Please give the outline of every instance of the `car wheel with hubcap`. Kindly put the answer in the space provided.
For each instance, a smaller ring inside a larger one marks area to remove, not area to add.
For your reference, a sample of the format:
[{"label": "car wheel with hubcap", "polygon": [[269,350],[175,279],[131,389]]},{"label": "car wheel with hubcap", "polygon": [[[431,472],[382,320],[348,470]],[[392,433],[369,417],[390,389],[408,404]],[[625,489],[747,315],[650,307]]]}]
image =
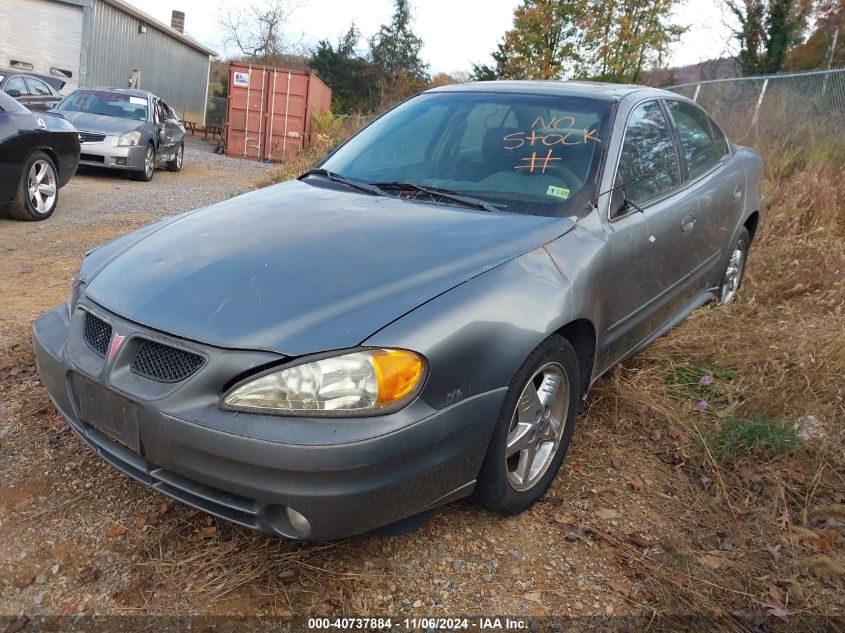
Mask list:
[{"label": "car wheel with hubcap", "polygon": [[553,335],[536,348],[515,375],[510,384],[485,457],[480,470],[474,495],[477,502],[485,508],[504,514],[517,514],[527,509],[542,496],[554,478],[563,460],[572,436],[579,400],[579,364],[573,347],[564,337]]},{"label": "car wheel with hubcap", "polygon": [[32,154],[25,162],[16,196],[9,207],[9,214],[16,219],[34,221],[43,220],[51,216],[57,205],[59,190],[57,172],[54,162],[46,153],[38,151]]},{"label": "car wheel with hubcap", "polygon": [[184,143],[181,143],[177,149],[176,154],[173,160],[169,161],[167,165],[169,171],[174,172],[180,172],[182,168],[183,163],[184,147]]},{"label": "car wheel with hubcap", "polygon": [[130,173],[131,177],[136,180],[147,182],[152,179],[155,171],[155,163],[156,157],[155,149],[152,144],[148,144],[146,148],[143,168],[138,171]]},{"label": "car wheel with hubcap", "polygon": [[733,246],[727,266],[722,278],[720,289],[720,297],[719,301],[721,305],[727,305],[733,302],[737,295],[744,273],[750,242],[750,235],[746,228],[742,228],[738,237]]}]

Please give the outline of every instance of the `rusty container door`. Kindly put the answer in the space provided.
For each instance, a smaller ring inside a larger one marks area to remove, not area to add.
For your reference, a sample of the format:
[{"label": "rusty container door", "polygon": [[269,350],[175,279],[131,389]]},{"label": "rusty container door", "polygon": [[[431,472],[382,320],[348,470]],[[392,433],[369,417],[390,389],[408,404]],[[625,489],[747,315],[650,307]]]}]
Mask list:
[{"label": "rusty container door", "polygon": [[226,155],[257,160],[262,160],[266,94],[266,73],[265,68],[231,63],[229,74],[229,90],[226,126]]},{"label": "rusty container door", "polygon": [[309,80],[309,74],[289,69],[277,68],[270,70],[268,97],[268,122],[266,138],[266,160],[281,160],[291,157],[304,147],[306,131],[306,108]]}]

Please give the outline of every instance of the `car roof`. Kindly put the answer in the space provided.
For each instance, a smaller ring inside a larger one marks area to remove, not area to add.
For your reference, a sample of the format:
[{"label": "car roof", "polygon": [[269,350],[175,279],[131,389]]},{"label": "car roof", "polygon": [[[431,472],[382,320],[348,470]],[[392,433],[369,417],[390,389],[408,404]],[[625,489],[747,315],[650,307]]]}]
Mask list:
[{"label": "car roof", "polygon": [[587,81],[533,80],[499,80],[495,81],[486,81],[451,84],[432,89],[425,92],[492,92],[503,93],[572,96],[580,96],[617,101],[635,92],[651,92],[661,96],[667,96],[675,94],[664,90],[633,84],[621,84]]},{"label": "car roof", "polygon": [[86,88],[80,88],[79,91],[91,91],[112,93],[144,98],[148,98],[155,97],[154,93],[146,90],[123,88],[99,87],[90,87]]},{"label": "car roof", "polygon": [[41,74],[15,68],[0,67],[0,75],[5,77],[18,76],[30,77],[38,79],[46,83],[57,91],[61,90],[66,84],[66,78]]}]

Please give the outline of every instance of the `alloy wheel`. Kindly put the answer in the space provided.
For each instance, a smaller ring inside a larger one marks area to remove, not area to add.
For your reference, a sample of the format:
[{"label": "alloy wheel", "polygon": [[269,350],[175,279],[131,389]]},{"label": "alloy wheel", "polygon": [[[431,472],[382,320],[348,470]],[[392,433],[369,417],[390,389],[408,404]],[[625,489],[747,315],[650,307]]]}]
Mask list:
[{"label": "alloy wheel", "polygon": [[745,245],[741,239],[735,246],[728,264],[721,289],[721,304],[725,305],[729,304],[735,299],[742,276],[745,259]]},{"label": "alloy wheel", "polygon": [[56,175],[53,166],[45,160],[38,159],[34,162],[30,169],[28,177],[28,196],[31,206],[38,215],[48,215],[52,210],[56,200],[57,192]]},{"label": "alloy wheel", "polygon": [[530,489],[545,475],[557,452],[563,435],[569,404],[569,379],[563,366],[555,362],[550,362],[538,369],[527,383],[520,396],[509,429],[505,454],[505,464],[508,482],[515,491],[522,492]]},{"label": "alloy wheel", "polygon": [[144,167],[147,178],[151,178],[154,168],[154,152],[152,146],[148,146],[146,151],[145,158],[145,163]]}]

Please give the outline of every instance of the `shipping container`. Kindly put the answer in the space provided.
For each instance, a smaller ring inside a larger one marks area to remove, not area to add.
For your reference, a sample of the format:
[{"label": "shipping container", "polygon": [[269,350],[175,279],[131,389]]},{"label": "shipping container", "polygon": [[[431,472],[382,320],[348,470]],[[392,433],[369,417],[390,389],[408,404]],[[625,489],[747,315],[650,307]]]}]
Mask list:
[{"label": "shipping container", "polygon": [[227,155],[255,160],[277,161],[292,156],[299,150],[308,146],[308,134],[312,112],[329,112],[331,105],[331,89],[313,74],[303,70],[255,65],[248,65],[232,62],[229,71],[228,104],[225,130]]}]

